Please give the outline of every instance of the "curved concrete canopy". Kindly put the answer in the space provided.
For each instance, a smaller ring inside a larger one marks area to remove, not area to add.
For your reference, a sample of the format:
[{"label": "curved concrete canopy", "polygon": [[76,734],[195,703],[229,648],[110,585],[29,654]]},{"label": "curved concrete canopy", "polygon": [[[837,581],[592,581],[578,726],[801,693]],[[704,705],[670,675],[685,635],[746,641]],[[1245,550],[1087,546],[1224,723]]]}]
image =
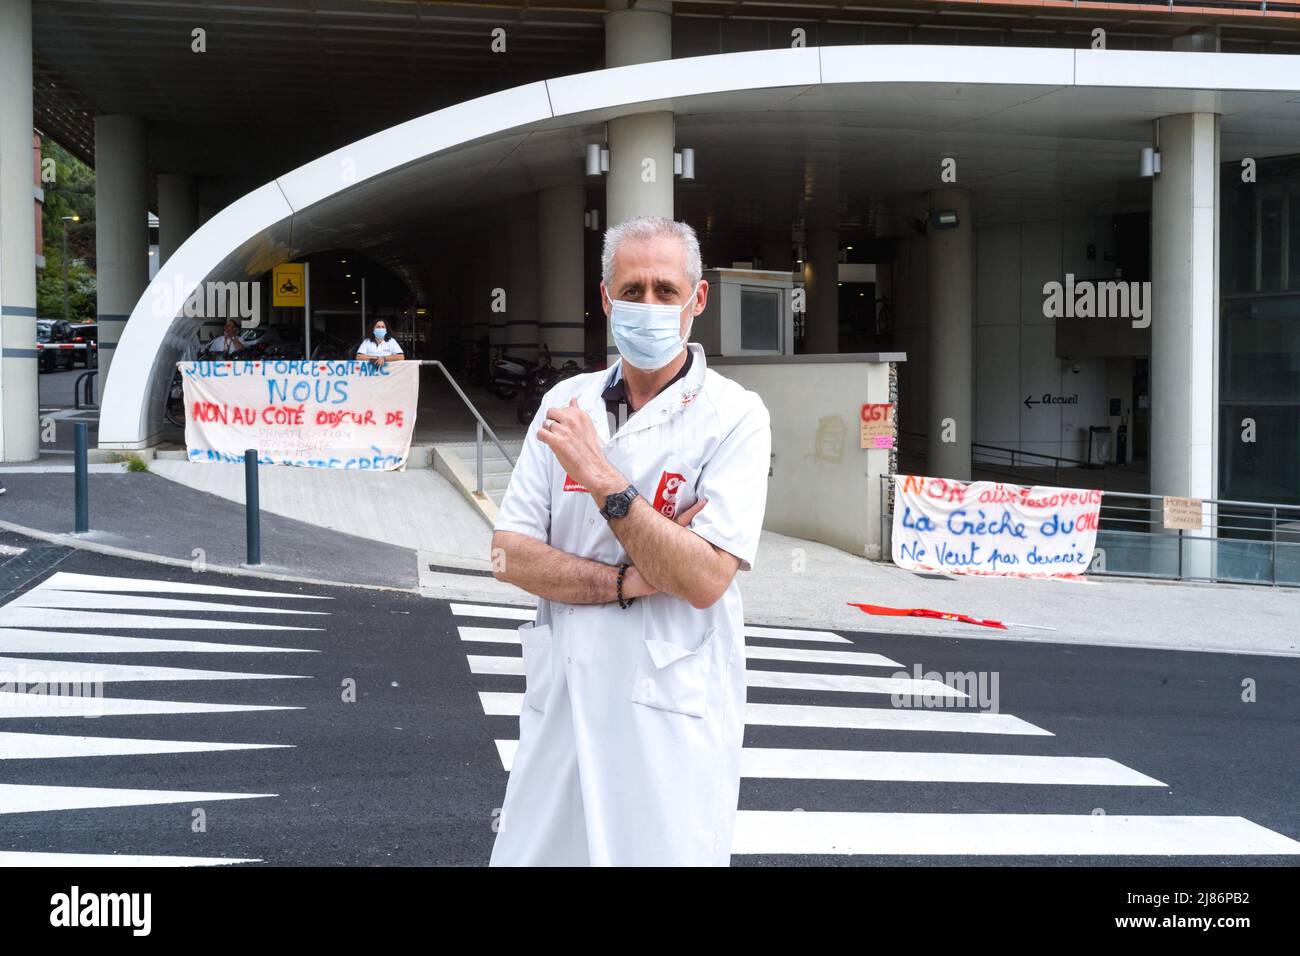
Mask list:
[{"label": "curved concrete canopy", "polygon": [[[478,191],[488,185],[496,198],[579,181],[583,144],[600,139],[602,121],[631,113],[668,110],[701,136],[715,123],[782,136],[786,153],[814,140],[829,141],[833,151],[850,142],[868,150],[884,130],[903,131],[926,146],[908,157],[884,147],[898,171],[897,192],[932,188],[938,157],[980,142],[990,163],[1046,137],[1054,170],[989,165],[983,178],[1050,193],[1073,175],[1084,177],[1101,167],[1095,157],[1069,159],[1070,150],[1101,142],[1108,176],[1132,179],[1137,146],[1149,141],[1151,118],[1200,110],[1222,114],[1223,160],[1242,155],[1261,157],[1300,150],[1300,73],[1292,56],[905,45],[828,47],[751,52],[663,61],[569,76],[513,88],[434,112],[357,141],[294,170],[235,201],[198,229],[160,269],[126,323],[104,390],[99,437],[101,447],[142,448],[156,437],[171,370],[200,321],[175,314],[178,305],[203,281],[248,280],[281,262],[333,248],[360,248],[434,232],[473,210]],[[411,280],[410,262],[392,265]]]}]

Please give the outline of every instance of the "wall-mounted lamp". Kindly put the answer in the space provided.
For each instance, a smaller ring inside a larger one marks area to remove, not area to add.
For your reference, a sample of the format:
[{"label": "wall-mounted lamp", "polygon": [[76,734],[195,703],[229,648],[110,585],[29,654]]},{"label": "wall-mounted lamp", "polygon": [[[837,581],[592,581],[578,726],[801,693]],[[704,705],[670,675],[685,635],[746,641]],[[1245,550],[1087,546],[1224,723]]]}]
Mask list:
[{"label": "wall-mounted lamp", "polygon": [[684,148],[678,152],[674,152],[674,173],[684,180],[695,180],[694,152],[693,148]]},{"label": "wall-mounted lamp", "polygon": [[609,171],[609,150],[599,144],[592,143],[586,146],[586,175],[590,177],[599,176]]},{"label": "wall-mounted lamp", "polygon": [[1144,178],[1151,178],[1161,172],[1161,154],[1155,147],[1145,147],[1141,150],[1140,159],[1140,176]]},{"label": "wall-mounted lamp", "polygon": [[929,225],[937,229],[948,229],[957,228],[959,224],[959,219],[955,210],[936,210],[931,213]]}]

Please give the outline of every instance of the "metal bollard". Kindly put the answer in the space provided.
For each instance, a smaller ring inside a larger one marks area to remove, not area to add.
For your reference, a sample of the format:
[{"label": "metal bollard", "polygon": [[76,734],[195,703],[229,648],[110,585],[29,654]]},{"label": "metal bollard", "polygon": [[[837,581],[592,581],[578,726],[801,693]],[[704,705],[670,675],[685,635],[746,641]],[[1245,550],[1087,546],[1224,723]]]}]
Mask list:
[{"label": "metal bollard", "polygon": [[246,495],[246,521],[247,565],[260,565],[260,513],[257,453],[256,449],[247,449],[244,456]]},{"label": "metal bollard", "polygon": [[83,422],[74,423],[75,444],[74,465],[74,484],[75,512],[74,533],[84,533],[89,531],[88,502],[88,424]]}]

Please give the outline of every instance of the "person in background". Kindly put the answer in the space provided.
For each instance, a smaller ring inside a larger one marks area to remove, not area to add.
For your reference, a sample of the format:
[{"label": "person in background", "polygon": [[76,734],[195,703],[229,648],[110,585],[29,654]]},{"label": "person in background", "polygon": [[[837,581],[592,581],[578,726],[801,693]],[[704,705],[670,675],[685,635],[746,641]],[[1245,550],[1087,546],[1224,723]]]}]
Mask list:
[{"label": "person in background", "polygon": [[388,329],[384,320],[380,319],[374,322],[370,334],[362,342],[358,349],[356,356],[357,360],[367,360],[376,365],[382,365],[389,361],[402,361],[404,356],[400,346],[395,339],[388,338]]},{"label": "person in background", "polygon": [[214,337],[204,350],[208,353],[214,355],[220,354],[229,356],[244,351],[246,347],[240,338],[238,324],[232,319],[226,322],[221,336]]}]

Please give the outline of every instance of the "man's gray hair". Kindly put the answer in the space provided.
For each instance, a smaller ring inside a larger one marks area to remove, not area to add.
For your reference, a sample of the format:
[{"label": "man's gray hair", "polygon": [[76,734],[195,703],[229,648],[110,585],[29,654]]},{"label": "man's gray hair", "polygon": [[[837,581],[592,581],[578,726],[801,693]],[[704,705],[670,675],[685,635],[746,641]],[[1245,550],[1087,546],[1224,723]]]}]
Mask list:
[{"label": "man's gray hair", "polygon": [[[612,284],[615,254],[626,239],[645,240],[661,236],[677,237],[681,242],[684,252],[684,267],[689,282],[693,288],[702,278],[702,263],[699,242],[694,229],[686,223],[656,216],[643,216],[629,219],[608,229],[605,234],[602,255],[602,278],[607,288]],[[617,294],[610,288],[611,297]]]}]

